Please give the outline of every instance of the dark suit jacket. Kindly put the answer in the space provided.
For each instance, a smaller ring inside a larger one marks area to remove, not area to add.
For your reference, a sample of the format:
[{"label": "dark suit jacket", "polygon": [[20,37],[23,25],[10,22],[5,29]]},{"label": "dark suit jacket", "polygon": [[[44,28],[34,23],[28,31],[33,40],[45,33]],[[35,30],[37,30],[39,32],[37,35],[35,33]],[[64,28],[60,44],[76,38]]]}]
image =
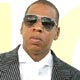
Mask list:
[{"label": "dark suit jacket", "polygon": [[[11,51],[6,53],[0,54],[0,80],[21,80],[20,77],[19,65],[18,56],[18,48],[20,47],[17,47],[17,48]],[[52,75],[52,79],[50,80],[80,80],[80,72],[66,63],[62,61],[58,58],[56,56],[53,52],[54,51],[51,52],[53,56],[53,66]],[[28,75],[27,73],[26,75]]]}]

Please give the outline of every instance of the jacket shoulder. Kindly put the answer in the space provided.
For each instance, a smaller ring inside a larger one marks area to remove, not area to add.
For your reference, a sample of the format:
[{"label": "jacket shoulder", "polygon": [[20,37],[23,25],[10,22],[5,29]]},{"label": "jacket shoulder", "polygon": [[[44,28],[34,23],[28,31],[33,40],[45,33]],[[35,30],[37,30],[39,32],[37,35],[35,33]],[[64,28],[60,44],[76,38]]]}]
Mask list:
[{"label": "jacket shoulder", "polygon": [[10,51],[2,53],[0,53],[0,64],[4,64],[11,61],[16,60],[18,59],[16,58],[18,55],[18,50],[19,46],[14,49]]},{"label": "jacket shoulder", "polygon": [[66,77],[64,78],[69,78],[71,80],[80,80],[80,71],[76,69],[76,68],[65,62],[59,58],[52,52],[53,58],[53,73],[56,71],[57,74],[60,74],[63,78]]}]

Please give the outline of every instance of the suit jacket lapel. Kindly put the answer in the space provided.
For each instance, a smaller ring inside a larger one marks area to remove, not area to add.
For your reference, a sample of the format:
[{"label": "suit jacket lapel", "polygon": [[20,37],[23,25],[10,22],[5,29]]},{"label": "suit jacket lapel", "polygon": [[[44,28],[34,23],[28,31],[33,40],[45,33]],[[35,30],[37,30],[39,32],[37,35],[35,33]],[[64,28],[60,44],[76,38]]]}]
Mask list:
[{"label": "suit jacket lapel", "polygon": [[0,76],[0,80],[20,80],[20,74],[19,67],[18,54],[18,46],[16,49],[10,52],[2,54],[1,56],[0,54],[0,61],[1,59],[0,66],[0,74],[1,72]]},{"label": "suit jacket lapel", "polygon": [[[65,63],[62,63],[62,61],[60,59],[56,57],[56,55],[52,52],[52,55],[53,55],[53,70],[52,70],[52,79],[51,80],[71,80],[71,74],[70,74],[70,71],[69,71],[66,69]],[[63,65],[64,65],[64,66]],[[64,66],[65,66],[65,67]]]}]

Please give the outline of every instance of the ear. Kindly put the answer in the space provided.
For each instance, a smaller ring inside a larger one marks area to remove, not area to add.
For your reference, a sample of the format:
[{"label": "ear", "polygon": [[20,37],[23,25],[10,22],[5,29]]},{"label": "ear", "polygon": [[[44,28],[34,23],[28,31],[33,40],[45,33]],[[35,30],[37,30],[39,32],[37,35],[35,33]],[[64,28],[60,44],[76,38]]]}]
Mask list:
[{"label": "ear", "polygon": [[22,35],[23,27],[23,23],[22,21],[21,30],[20,28],[20,32]]},{"label": "ear", "polygon": [[56,31],[54,40],[57,40],[59,36],[60,32],[60,27],[56,27]]}]

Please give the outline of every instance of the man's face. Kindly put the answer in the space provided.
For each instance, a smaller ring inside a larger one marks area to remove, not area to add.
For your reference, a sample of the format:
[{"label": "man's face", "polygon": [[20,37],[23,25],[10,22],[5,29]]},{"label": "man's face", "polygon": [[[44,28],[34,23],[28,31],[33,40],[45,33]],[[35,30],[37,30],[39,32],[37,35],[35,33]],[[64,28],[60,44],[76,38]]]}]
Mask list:
[{"label": "man's face", "polygon": [[[26,52],[31,52],[37,54],[45,52],[46,54],[48,52],[51,46],[52,42],[52,41],[57,39],[59,34],[59,28],[55,26],[49,31],[47,30],[43,27],[41,26],[43,26],[41,22],[41,19],[38,19],[34,25],[29,25],[24,23],[26,22],[23,21],[21,29],[21,33],[23,38],[23,48],[24,48]],[[55,18],[56,14],[55,10],[52,8],[48,6],[41,4],[33,4],[35,5],[31,6],[26,14],[27,15],[35,15],[41,18],[42,17],[46,17],[50,18],[54,20],[57,20]]]}]

